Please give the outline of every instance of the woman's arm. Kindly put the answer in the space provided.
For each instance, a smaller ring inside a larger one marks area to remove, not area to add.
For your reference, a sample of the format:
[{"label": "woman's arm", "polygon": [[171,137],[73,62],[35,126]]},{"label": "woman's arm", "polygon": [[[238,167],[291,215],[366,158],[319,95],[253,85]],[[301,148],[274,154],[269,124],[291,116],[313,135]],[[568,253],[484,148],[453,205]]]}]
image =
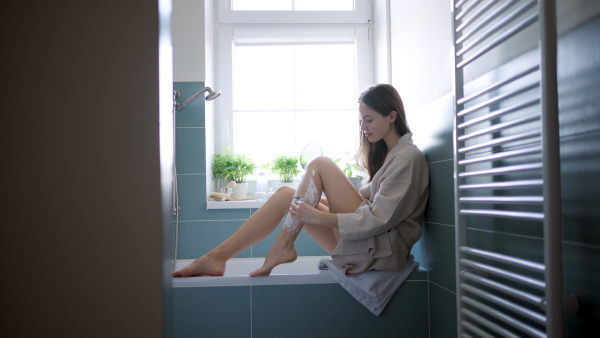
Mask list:
[{"label": "woman's arm", "polygon": [[326,212],[318,210],[305,203],[301,201],[293,202],[290,208],[290,213],[293,218],[298,220],[306,224],[313,224],[331,227],[336,228],[338,227],[337,215],[333,213]]}]

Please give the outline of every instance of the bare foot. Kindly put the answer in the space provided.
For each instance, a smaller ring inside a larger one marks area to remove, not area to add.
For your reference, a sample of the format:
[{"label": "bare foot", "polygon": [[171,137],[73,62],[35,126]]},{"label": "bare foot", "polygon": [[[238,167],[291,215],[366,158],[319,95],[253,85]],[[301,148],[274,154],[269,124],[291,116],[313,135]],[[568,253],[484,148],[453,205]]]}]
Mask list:
[{"label": "bare foot", "polygon": [[223,276],[225,271],[226,262],[217,260],[209,257],[206,255],[197,259],[193,262],[187,266],[179,270],[173,272],[171,276],[175,277],[205,276]]},{"label": "bare foot", "polygon": [[254,271],[249,274],[250,277],[265,276],[269,276],[273,268],[280,264],[294,262],[297,258],[297,254],[295,249],[293,245],[280,245],[276,242],[271,248],[266,256],[265,261],[262,267]]}]

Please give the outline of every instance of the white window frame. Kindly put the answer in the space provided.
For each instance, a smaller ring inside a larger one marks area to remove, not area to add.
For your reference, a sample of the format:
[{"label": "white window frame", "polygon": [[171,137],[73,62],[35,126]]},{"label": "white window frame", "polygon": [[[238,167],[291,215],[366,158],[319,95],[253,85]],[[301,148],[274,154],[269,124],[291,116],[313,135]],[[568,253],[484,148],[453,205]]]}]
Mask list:
[{"label": "white window frame", "polygon": [[[358,97],[360,91],[373,84],[372,50],[368,36],[368,28],[329,28],[326,35],[323,29],[282,29],[270,34],[260,33],[253,29],[232,29],[228,28],[219,30],[219,71],[215,82],[223,93],[233,93],[232,52],[234,43],[241,43],[246,44],[288,41],[291,36],[308,43],[309,42],[354,41],[357,51],[357,60],[356,67],[357,81],[356,85],[357,91],[354,96]],[[217,113],[218,115],[216,133],[216,151],[220,152],[223,147],[232,145],[233,137],[233,99],[231,95],[225,95],[219,100]],[[261,93],[261,88],[247,88],[256,92],[257,95],[264,95],[268,100],[268,93]]]},{"label": "white window frame", "polygon": [[232,10],[232,0],[218,0],[218,22],[224,24],[233,24],[246,23],[254,24],[277,23],[281,24],[306,23],[324,23],[329,24],[336,23],[368,23],[371,17],[371,0],[354,0],[354,11],[236,11]]},{"label": "white window frame", "polygon": [[[279,23],[282,12],[258,11],[245,11],[243,18],[238,18],[236,11],[231,10],[231,0],[217,0],[219,4],[218,16],[225,15],[225,21],[216,23],[217,42],[215,60],[215,66],[217,70],[215,77],[215,87],[221,90],[223,94],[215,103],[215,153],[221,153],[224,147],[232,146],[233,134],[233,72],[233,44],[275,43],[288,40],[293,37],[296,41],[311,42],[351,41],[356,45],[356,68],[357,82],[355,87],[357,99],[361,91],[373,84],[375,72],[373,52],[373,44],[370,0],[355,0],[355,12],[360,13],[360,20],[347,15],[351,11],[334,11],[318,12],[328,15],[326,19],[312,11],[286,12],[298,20],[302,19],[303,25],[293,22]],[[261,93],[259,88],[248,88],[256,91],[257,95],[263,94],[268,100],[268,93]],[[333,25],[331,19],[339,14],[339,18],[335,19]]]}]

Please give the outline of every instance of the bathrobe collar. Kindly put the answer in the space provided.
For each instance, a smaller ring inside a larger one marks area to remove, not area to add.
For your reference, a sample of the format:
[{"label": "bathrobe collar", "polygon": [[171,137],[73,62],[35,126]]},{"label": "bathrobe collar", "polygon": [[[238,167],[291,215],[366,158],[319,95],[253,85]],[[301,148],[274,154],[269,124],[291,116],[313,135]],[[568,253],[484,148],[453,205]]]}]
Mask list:
[{"label": "bathrobe collar", "polygon": [[406,146],[414,145],[413,144],[412,137],[412,133],[408,132],[399,139],[397,143],[388,154],[385,161],[386,162],[396,153]]}]

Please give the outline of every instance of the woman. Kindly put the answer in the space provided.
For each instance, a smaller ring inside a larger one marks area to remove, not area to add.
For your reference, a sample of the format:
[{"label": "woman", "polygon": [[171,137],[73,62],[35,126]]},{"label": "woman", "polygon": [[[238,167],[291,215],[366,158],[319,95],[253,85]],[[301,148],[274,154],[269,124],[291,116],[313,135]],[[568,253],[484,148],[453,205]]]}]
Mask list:
[{"label": "woman", "polygon": [[320,157],[309,163],[297,189],[283,186],[227,240],[183,269],[173,272],[174,277],[206,275],[220,276],[224,274],[227,260],[269,235],[277,226],[287,212],[287,217],[261,268],[251,272],[250,276],[267,276],[275,266],[293,261],[297,258],[294,242],[302,228],[332,256],[333,261],[348,274],[356,274],[370,270],[397,270],[403,267],[414,243],[420,238],[423,215],[428,196],[428,166],[423,154],[413,143],[400,96],[391,85],[381,84],[372,87],[363,92],[359,99],[360,127],[361,138],[358,158],[359,164],[368,172],[369,182],[358,193],[336,164],[330,158]]}]

